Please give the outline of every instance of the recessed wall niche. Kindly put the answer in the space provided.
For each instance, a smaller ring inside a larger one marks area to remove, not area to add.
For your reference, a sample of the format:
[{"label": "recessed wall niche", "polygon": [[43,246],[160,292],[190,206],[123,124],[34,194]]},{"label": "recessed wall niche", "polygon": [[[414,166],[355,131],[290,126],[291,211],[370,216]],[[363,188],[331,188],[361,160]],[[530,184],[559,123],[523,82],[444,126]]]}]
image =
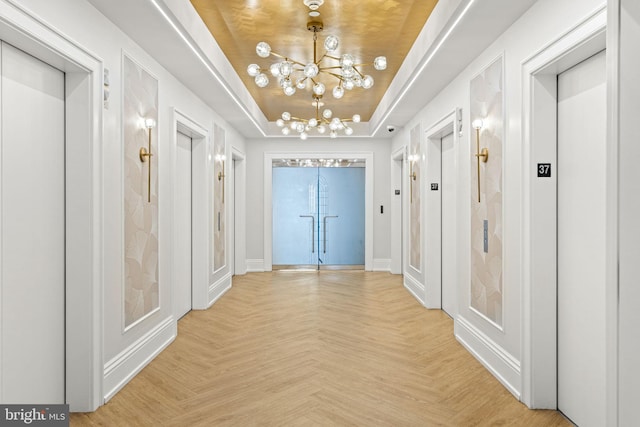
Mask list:
[{"label": "recessed wall niche", "polygon": [[124,291],[123,314],[125,331],[159,308],[158,259],[158,135],[157,129],[158,109],[158,80],[127,56],[123,54],[123,120],[124,174],[123,190],[124,198]]},{"label": "recessed wall niche", "polygon": [[[503,228],[503,196],[502,192],[504,121],[503,56],[501,55],[470,81],[470,163],[471,189],[470,194],[471,246],[471,263],[470,308],[501,329],[503,322],[503,292],[502,273],[503,256],[502,252],[503,240],[502,232]],[[485,158],[483,148],[488,153]]]},{"label": "recessed wall niche", "polygon": [[213,153],[213,171],[214,175],[213,180],[213,231],[212,235],[213,272],[218,271],[226,265],[226,255],[225,251],[226,243],[226,237],[225,226],[226,220],[225,207],[228,198],[225,193],[226,179],[225,131],[216,124],[214,130]]},{"label": "recessed wall niche", "polygon": [[410,258],[410,266],[419,272],[421,271],[421,188],[421,150],[420,139],[421,133],[420,126],[416,125],[410,132],[409,159],[410,183]]}]

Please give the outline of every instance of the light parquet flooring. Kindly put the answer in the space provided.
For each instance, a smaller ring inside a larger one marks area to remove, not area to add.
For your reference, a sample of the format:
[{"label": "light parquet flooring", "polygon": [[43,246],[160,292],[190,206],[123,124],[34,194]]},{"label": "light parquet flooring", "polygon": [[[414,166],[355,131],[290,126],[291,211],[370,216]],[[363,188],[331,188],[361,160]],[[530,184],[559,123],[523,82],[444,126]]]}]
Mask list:
[{"label": "light parquet flooring", "polygon": [[562,426],[571,424],[557,411],[531,411],[519,402],[454,339],[452,320],[440,310],[426,310],[402,287],[402,278],[385,273],[324,271],[319,273],[299,272],[253,273],[233,278],[233,288],[208,311],[192,311],[179,321],[177,339],[109,402],[92,414],[72,414],[71,426],[419,426]]}]

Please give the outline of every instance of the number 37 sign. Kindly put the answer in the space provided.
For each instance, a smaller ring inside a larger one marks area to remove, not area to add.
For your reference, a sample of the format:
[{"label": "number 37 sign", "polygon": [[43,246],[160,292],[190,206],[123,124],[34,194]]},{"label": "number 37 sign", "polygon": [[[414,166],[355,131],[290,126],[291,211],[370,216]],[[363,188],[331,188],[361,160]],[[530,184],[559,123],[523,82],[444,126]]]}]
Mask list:
[{"label": "number 37 sign", "polygon": [[551,177],[551,163],[538,163],[537,166],[537,177]]}]

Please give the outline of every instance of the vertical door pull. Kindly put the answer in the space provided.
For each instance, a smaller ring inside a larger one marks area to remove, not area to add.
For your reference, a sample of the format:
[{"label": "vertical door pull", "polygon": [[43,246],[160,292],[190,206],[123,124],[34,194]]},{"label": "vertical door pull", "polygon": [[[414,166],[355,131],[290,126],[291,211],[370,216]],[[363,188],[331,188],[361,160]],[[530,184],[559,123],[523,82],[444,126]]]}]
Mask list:
[{"label": "vertical door pull", "polygon": [[311,218],[312,222],[312,242],[311,240],[312,246],[312,253],[315,253],[315,232],[314,228],[315,224],[315,217],[312,215],[298,215],[302,218]]},{"label": "vertical door pull", "polygon": [[324,216],[323,219],[323,253],[326,253],[326,244],[327,222],[327,218],[338,218],[338,216],[336,215],[330,215],[328,216]]}]

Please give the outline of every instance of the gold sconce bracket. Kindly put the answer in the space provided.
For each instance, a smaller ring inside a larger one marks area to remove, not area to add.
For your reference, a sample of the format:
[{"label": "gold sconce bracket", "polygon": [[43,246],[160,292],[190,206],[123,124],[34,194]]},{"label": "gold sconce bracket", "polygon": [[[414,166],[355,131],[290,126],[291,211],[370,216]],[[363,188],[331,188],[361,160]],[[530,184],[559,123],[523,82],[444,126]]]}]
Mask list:
[{"label": "gold sconce bracket", "polygon": [[410,175],[409,173],[410,181],[410,203],[413,203],[413,181],[417,180],[417,174],[413,169],[414,161],[417,160],[417,154],[414,158],[414,156],[409,156],[410,168]]},{"label": "gold sconce bracket", "polygon": [[222,202],[224,205],[225,199],[225,178],[226,176],[224,172],[225,168],[225,161],[223,156],[222,158],[222,171],[219,171],[217,176],[218,180],[218,181],[222,181]]},{"label": "gold sconce bracket", "polygon": [[487,162],[489,157],[489,152],[487,147],[480,149],[480,131],[483,126],[483,120],[479,119],[473,120],[472,126],[476,131],[476,152],[475,156],[477,160],[477,188],[478,202],[482,201],[481,200],[481,192],[480,169],[480,161],[482,160],[483,164]]},{"label": "gold sconce bracket", "polygon": [[141,147],[139,151],[139,156],[142,163],[146,162],[149,157],[153,155],[152,153],[148,152],[148,151],[145,147]]},{"label": "gold sconce bracket", "polygon": [[482,148],[479,154],[475,154],[475,156],[480,158],[480,160],[484,163],[486,163],[488,160],[489,155],[488,148]]},{"label": "gold sconce bracket", "polygon": [[151,190],[151,157],[153,154],[151,153],[152,133],[151,135],[152,130],[156,125],[155,119],[151,118],[147,118],[144,122],[144,126],[148,131],[148,147],[141,147],[139,151],[139,157],[142,163],[144,163],[149,159],[148,176],[148,181],[147,179],[148,187],[148,202],[150,202]]}]

